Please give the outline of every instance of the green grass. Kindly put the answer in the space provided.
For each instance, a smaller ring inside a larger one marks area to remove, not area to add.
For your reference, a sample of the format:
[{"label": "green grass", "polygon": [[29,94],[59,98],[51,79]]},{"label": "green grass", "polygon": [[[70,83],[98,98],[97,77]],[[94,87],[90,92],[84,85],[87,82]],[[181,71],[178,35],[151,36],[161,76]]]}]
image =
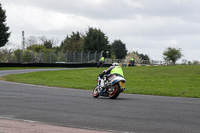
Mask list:
[{"label": "green grass", "polygon": [[[156,95],[165,96],[188,97],[200,97],[200,66],[153,66],[149,67],[123,67],[125,77],[126,81],[126,89],[125,93],[137,94]],[[19,82],[42,85],[51,86],[82,89],[89,90],[93,90],[96,85],[96,77],[106,68],[87,68],[89,69],[69,70],[52,71],[44,72],[37,72],[21,74],[10,75],[1,77],[1,79],[8,81]]]}]

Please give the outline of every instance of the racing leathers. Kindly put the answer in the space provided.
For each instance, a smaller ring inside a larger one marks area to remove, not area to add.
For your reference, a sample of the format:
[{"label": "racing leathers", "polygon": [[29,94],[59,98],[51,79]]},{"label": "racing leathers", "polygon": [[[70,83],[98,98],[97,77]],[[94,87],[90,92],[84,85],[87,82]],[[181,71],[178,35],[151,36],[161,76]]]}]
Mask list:
[{"label": "racing leathers", "polygon": [[[103,71],[103,73],[99,74],[97,81],[98,79],[98,84],[101,79],[101,84],[100,82],[101,85],[99,86],[103,87],[104,86],[104,82],[107,80],[109,80],[107,79],[113,75],[113,74],[124,77],[123,71],[121,67],[119,66],[112,66],[110,67],[106,70]],[[106,75],[105,78],[106,76],[105,80],[104,78],[102,82],[102,78],[105,74]]]},{"label": "racing leathers", "polygon": [[121,67],[119,66],[110,66],[108,69],[103,71],[103,73],[99,74],[100,78],[104,77],[102,76],[106,74],[107,75],[112,74],[116,74],[121,76],[124,77],[123,71]]}]

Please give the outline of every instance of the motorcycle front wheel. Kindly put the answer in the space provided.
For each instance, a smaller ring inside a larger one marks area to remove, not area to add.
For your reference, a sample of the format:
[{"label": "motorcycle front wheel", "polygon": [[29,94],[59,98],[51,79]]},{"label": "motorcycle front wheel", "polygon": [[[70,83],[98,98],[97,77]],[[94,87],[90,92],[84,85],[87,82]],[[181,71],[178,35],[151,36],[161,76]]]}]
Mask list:
[{"label": "motorcycle front wheel", "polygon": [[94,98],[98,98],[99,96],[98,87],[96,87],[93,92],[93,96]]},{"label": "motorcycle front wheel", "polygon": [[120,93],[120,86],[117,84],[113,85],[115,86],[111,86],[115,88],[112,88],[112,90],[109,94],[109,98],[112,99],[116,99]]}]

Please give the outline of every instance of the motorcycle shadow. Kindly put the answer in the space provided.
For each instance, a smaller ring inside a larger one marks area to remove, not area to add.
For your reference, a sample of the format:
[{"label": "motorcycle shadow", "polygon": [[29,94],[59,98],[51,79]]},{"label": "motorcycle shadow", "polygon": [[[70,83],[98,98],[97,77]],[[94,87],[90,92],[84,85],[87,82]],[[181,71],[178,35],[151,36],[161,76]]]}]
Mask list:
[{"label": "motorcycle shadow", "polygon": [[122,101],[124,100],[125,101],[128,100],[126,101],[135,100],[133,98],[127,97],[118,97],[115,99],[110,99],[109,97],[101,96],[95,99],[100,100],[110,100],[115,101],[113,100]]}]

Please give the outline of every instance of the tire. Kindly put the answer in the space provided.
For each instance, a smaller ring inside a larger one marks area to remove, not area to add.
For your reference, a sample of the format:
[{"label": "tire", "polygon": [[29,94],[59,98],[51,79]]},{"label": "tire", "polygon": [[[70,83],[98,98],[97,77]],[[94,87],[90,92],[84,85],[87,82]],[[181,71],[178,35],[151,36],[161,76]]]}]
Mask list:
[{"label": "tire", "polygon": [[99,88],[96,87],[93,91],[93,96],[94,98],[98,98],[99,96],[99,94],[97,90]]},{"label": "tire", "polygon": [[114,87],[114,91],[113,92],[109,94],[109,98],[112,99],[116,99],[120,93],[120,88],[118,84],[115,84]]}]

